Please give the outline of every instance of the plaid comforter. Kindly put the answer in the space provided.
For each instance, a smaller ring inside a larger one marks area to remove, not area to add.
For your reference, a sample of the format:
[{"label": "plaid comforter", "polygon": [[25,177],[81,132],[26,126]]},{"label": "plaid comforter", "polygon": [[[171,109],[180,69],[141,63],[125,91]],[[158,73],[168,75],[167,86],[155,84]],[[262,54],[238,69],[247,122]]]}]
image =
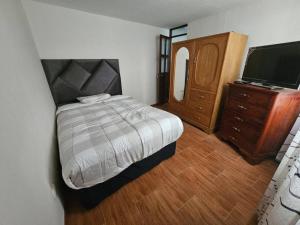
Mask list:
[{"label": "plaid comforter", "polygon": [[89,187],[105,181],[115,176],[135,162],[139,161],[151,155],[167,145],[177,140],[181,135],[183,131],[183,126],[181,121],[177,116],[141,103],[128,96],[114,96],[104,101],[92,104],[84,104],[78,103],[59,109],[57,115],[59,151],[63,177],[66,184],[73,189],[79,189]]}]

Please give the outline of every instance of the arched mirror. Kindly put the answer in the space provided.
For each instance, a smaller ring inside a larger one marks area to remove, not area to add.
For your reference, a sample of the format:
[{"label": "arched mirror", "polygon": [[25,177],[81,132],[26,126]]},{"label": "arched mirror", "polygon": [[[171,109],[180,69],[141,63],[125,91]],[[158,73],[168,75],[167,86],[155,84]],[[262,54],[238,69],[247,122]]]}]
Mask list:
[{"label": "arched mirror", "polygon": [[184,98],[185,93],[185,89],[187,81],[189,70],[188,71],[189,59],[189,52],[187,48],[186,47],[182,47],[177,51],[176,56],[175,70],[174,83],[174,96],[177,101],[182,101]]}]

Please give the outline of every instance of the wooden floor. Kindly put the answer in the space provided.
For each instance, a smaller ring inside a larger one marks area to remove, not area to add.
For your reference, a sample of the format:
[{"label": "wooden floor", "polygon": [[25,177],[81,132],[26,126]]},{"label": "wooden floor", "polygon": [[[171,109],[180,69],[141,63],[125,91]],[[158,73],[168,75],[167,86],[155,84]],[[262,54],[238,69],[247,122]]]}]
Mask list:
[{"label": "wooden floor", "polygon": [[196,128],[185,123],[185,130],[183,135],[177,143],[177,151],[175,155],[136,180],[128,184],[111,196],[106,199],[95,208],[87,211],[81,208],[74,198],[70,197],[66,207],[66,225],[157,225],[164,224],[177,225],[210,224],[215,225],[222,224],[237,225],[248,224],[256,224],[255,209],[277,166],[275,162],[269,160],[255,166],[250,165],[239,156],[232,148],[218,140],[214,135],[208,135]]}]

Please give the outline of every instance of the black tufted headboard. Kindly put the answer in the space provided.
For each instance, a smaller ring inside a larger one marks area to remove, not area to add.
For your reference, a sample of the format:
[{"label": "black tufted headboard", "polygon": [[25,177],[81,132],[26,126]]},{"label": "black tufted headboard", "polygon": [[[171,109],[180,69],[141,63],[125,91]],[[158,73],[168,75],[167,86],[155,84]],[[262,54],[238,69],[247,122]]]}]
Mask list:
[{"label": "black tufted headboard", "polygon": [[41,61],[56,105],[60,105],[75,102],[77,97],[92,95],[103,93],[108,93],[112,95],[122,94],[121,82],[118,59],[42,59]]}]

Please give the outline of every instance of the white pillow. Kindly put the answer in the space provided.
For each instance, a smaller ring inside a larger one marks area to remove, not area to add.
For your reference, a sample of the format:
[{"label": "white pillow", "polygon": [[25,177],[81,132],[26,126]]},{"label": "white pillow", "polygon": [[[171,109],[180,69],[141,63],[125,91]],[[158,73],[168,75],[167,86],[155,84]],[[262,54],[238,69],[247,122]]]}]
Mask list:
[{"label": "white pillow", "polygon": [[97,102],[102,101],[111,97],[111,95],[109,94],[103,93],[101,94],[89,96],[79,97],[76,99],[78,100],[82,103],[86,104],[93,103]]}]

